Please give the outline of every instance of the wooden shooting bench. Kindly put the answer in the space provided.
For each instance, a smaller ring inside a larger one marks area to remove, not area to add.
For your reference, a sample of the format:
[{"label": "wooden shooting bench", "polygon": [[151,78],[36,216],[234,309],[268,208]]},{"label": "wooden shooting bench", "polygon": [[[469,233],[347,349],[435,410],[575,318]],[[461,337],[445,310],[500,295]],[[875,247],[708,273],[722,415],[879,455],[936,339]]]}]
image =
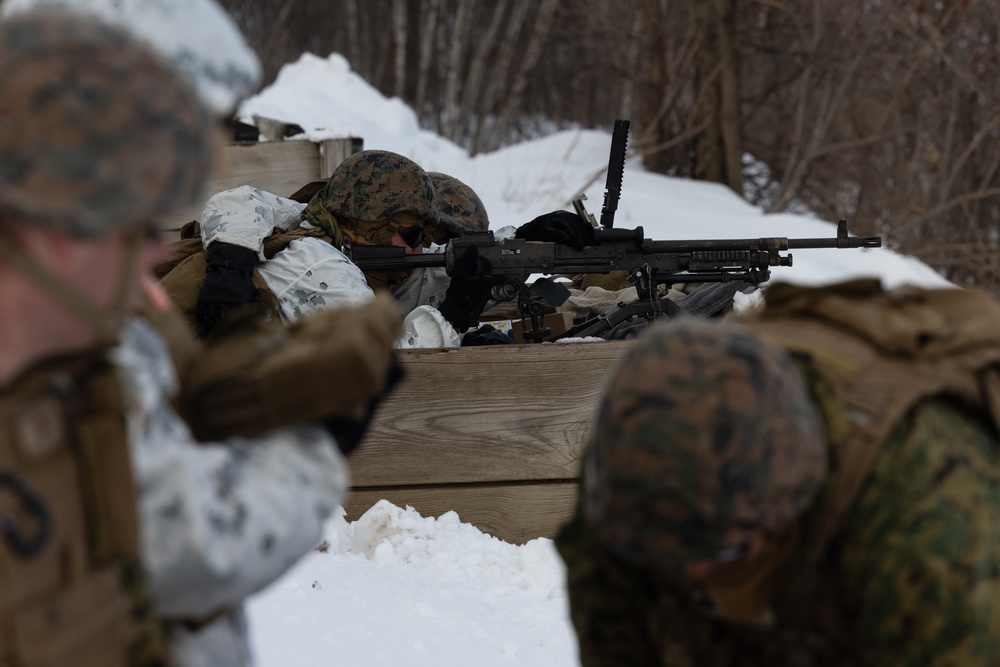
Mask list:
[{"label": "wooden shooting bench", "polygon": [[377,410],[366,438],[350,459],[352,492],[345,506],[348,520],[355,520],[380,499],[416,509],[422,516],[438,516],[450,510],[486,532],[511,543],[522,543],[539,536],[552,537],[571,514],[576,500],[582,449],[610,370],[630,344],[630,340],[598,343],[534,344],[401,351],[400,358],[407,375]]}]

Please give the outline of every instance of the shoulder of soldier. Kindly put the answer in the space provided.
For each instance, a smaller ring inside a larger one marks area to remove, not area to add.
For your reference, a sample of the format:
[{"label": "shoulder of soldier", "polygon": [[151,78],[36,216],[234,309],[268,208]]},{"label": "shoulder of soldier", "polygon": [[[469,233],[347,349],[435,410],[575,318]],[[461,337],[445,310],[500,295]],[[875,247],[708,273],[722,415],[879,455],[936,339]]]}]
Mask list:
[{"label": "shoulder of soldier", "polygon": [[1000,440],[985,417],[949,399],[937,398],[922,402],[899,425],[879,455],[873,470],[848,518],[839,548],[839,585],[846,607],[857,610],[860,641],[877,655],[921,655],[951,656],[954,664],[993,664],[1000,648],[1000,577],[996,566],[1000,558],[1000,534],[995,528],[1000,518],[1000,462],[996,457]]}]

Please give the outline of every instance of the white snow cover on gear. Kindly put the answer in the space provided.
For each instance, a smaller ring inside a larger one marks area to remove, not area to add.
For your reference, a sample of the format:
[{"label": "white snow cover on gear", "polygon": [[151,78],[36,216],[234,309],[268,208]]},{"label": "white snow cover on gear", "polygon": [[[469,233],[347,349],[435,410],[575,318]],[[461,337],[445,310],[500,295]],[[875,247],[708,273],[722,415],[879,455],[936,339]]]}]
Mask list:
[{"label": "white snow cover on gear", "polygon": [[5,0],[0,6],[0,19],[29,10],[60,8],[93,16],[107,23],[118,27],[147,42],[163,57],[194,87],[205,104],[219,115],[230,114],[242,99],[256,90],[263,78],[259,60],[228,13],[214,0],[53,0]]}]

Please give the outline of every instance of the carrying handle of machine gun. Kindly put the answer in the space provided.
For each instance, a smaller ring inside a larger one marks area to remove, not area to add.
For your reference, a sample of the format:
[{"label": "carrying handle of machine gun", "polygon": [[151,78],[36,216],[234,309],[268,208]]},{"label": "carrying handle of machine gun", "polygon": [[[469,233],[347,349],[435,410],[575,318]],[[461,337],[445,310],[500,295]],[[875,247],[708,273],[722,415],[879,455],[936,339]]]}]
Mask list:
[{"label": "carrying handle of machine gun", "polygon": [[606,229],[613,229],[615,213],[617,209],[621,191],[630,121],[617,119],[614,124],[605,193],[601,216],[601,226]]},{"label": "carrying handle of machine gun", "polygon": [[598,223],[594,216],[588,211],[583,203],[587,198],[585,193],[580,193],[577,197],[572,200],[572,204],[577,214],[594,229],[598,228]]}]

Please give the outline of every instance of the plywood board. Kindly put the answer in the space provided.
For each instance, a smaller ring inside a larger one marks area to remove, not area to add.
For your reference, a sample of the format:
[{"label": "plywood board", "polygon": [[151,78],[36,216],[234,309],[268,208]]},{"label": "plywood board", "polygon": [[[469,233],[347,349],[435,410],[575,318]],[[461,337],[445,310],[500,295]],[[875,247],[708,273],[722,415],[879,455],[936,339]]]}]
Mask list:
[{"label": "plywood board", "polygon": [[303,186],[311,182],[328,178],[333,169],[348,156],[362,149],[362,143],[358,138],[328,140],[318,143],[302,140],[226,144],[222,149],[221,156],[210,178],[203,197],[196,204],[164,217],[162,227],[168,233],[176,231],[187,222],[199,219],[205,203],[212,194],[243,185],[250,185],[281,196],[289,196]]},{"label": "plywood board", "polygon": [[377,410],[367,436],[351,459],[352,476],[355,486],[395,486],[509,481],[563,480],[577,477],[580,454],[610,369],[631,344],[631,340],[588,344],[538,344],[478,347],[443,350],[401,350],[400,358],[407,376]]}]

